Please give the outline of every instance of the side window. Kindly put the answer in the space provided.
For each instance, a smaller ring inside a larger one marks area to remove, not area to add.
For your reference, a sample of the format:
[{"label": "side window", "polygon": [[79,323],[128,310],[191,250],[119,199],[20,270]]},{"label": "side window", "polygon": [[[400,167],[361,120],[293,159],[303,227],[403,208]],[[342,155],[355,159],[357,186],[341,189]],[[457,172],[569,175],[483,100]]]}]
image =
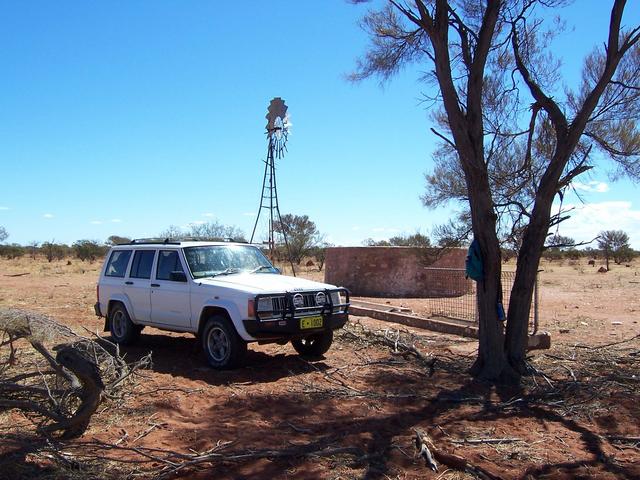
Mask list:
[{"label": "side window", "polygon": [[171,272],[179,272],[184,274],[178,255],[178,251],[174,250],[159,251],[158,263],[156,277],[159,280],[171,280]]},{"label": "side window", "polygon": [[150,279],[152,269],[153,261],[155,254],[155,250],[140,250],[135,252],[131,269],[130,273],[130,277],[133,278]]},{"label": "side window", "polygon": [[132,251],[130,250],[114,250],[111,254],[105,273],[105,276],[114,277],[121,277],[121,278],[125,276],[126,270]]}]

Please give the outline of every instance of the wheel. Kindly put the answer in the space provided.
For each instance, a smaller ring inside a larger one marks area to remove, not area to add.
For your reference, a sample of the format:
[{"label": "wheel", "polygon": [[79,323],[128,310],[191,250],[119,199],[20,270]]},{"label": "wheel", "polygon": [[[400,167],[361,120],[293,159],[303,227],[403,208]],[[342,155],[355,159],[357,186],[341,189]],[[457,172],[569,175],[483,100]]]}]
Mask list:
[{"label": "wheel", "polygon": [[112,338],[117,344],[126,345],[131,343],[138,339],[141,330],[138,325],[133,324],[127,311],[123,305],[118,303],[111,308],[110,315],[110,330]]},{"label": "wheel", "polygon": [[333,330],[329,330],[323,332],[300,338],[293,339],[291,342],[295,350],[302,356],[317,357],[321,356],[329,350],[333,340]]},{"label": "wheel", "polygon": [[201,339],[204,352],[210,365],[215,368],[222,369],[231,368],[236,367],[247,351],[247,344],[237,333],[234,327],[226,317],[219,315],[214,315],[208,319],[203,331]]}]

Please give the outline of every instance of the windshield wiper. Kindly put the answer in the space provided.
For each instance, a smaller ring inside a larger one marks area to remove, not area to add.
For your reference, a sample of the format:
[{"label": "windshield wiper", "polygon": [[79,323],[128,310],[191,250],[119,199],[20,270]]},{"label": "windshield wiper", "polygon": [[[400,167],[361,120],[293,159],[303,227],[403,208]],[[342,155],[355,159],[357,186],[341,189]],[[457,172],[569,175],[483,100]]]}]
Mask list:
[{"label": "windshield wiper", "polygon": [[239,269],[235,268],[227,268],[225,270],[212,275],[209,277],[214,277],[223,275],[227,275],[232,274],[239,273]]},{"label": "windshield wiper", "polygon": [[269,269],[270,271],[272,267],[264,265],[262,265],[260,266],[255,268],[248,273],[255,273],[264,269]]}]

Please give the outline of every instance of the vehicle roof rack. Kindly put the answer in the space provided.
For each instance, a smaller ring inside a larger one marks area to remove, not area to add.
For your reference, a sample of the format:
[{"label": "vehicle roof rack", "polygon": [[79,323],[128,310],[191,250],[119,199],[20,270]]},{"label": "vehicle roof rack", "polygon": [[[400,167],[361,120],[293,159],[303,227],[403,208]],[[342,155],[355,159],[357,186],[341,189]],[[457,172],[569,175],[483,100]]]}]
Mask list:
[{"label": "vehicle roof rack", "polygon": [[131,240],[128,244],[123,245],[131,245],[152,244],[172,244],[179,245],[181,241],[168,238],[161,239],[163,238],[143,238],[139,239],[135,239]]},{"label": "vehicle roof rack", "polygon": [[211,237],[207,238],[197,237],[181,237],[180,239],[162,238],[146,238],[134,239],[127,243],[119,244],[122,245],[132,245],[155,244],[162,244],[179,245],[183,242],[193,241],[210,242],[248,243],[245,239],[236,239],[229,237]]}]

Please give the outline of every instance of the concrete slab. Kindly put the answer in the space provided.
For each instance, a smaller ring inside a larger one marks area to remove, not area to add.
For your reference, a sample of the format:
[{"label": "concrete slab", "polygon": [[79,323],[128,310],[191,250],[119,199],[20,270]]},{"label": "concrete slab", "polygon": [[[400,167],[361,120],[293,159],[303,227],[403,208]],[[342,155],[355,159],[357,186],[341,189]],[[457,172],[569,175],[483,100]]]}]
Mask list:
[{"label": "concrete slab", "polygon": [[[349,313],[356,316],[364,316],[389,322],[396,323],[417,328],[421,328],[441,333],[473,338],[478,338],[478,326],[474,323],[448,319],[434,318],[426,318],[399,312],[378,309],[365,306],[368,302],[354,301],[349,309]],[[549,349],[551,344],[551,338],[548,332],[539,332],[529,336],[527,350],[543,349]]]}]

